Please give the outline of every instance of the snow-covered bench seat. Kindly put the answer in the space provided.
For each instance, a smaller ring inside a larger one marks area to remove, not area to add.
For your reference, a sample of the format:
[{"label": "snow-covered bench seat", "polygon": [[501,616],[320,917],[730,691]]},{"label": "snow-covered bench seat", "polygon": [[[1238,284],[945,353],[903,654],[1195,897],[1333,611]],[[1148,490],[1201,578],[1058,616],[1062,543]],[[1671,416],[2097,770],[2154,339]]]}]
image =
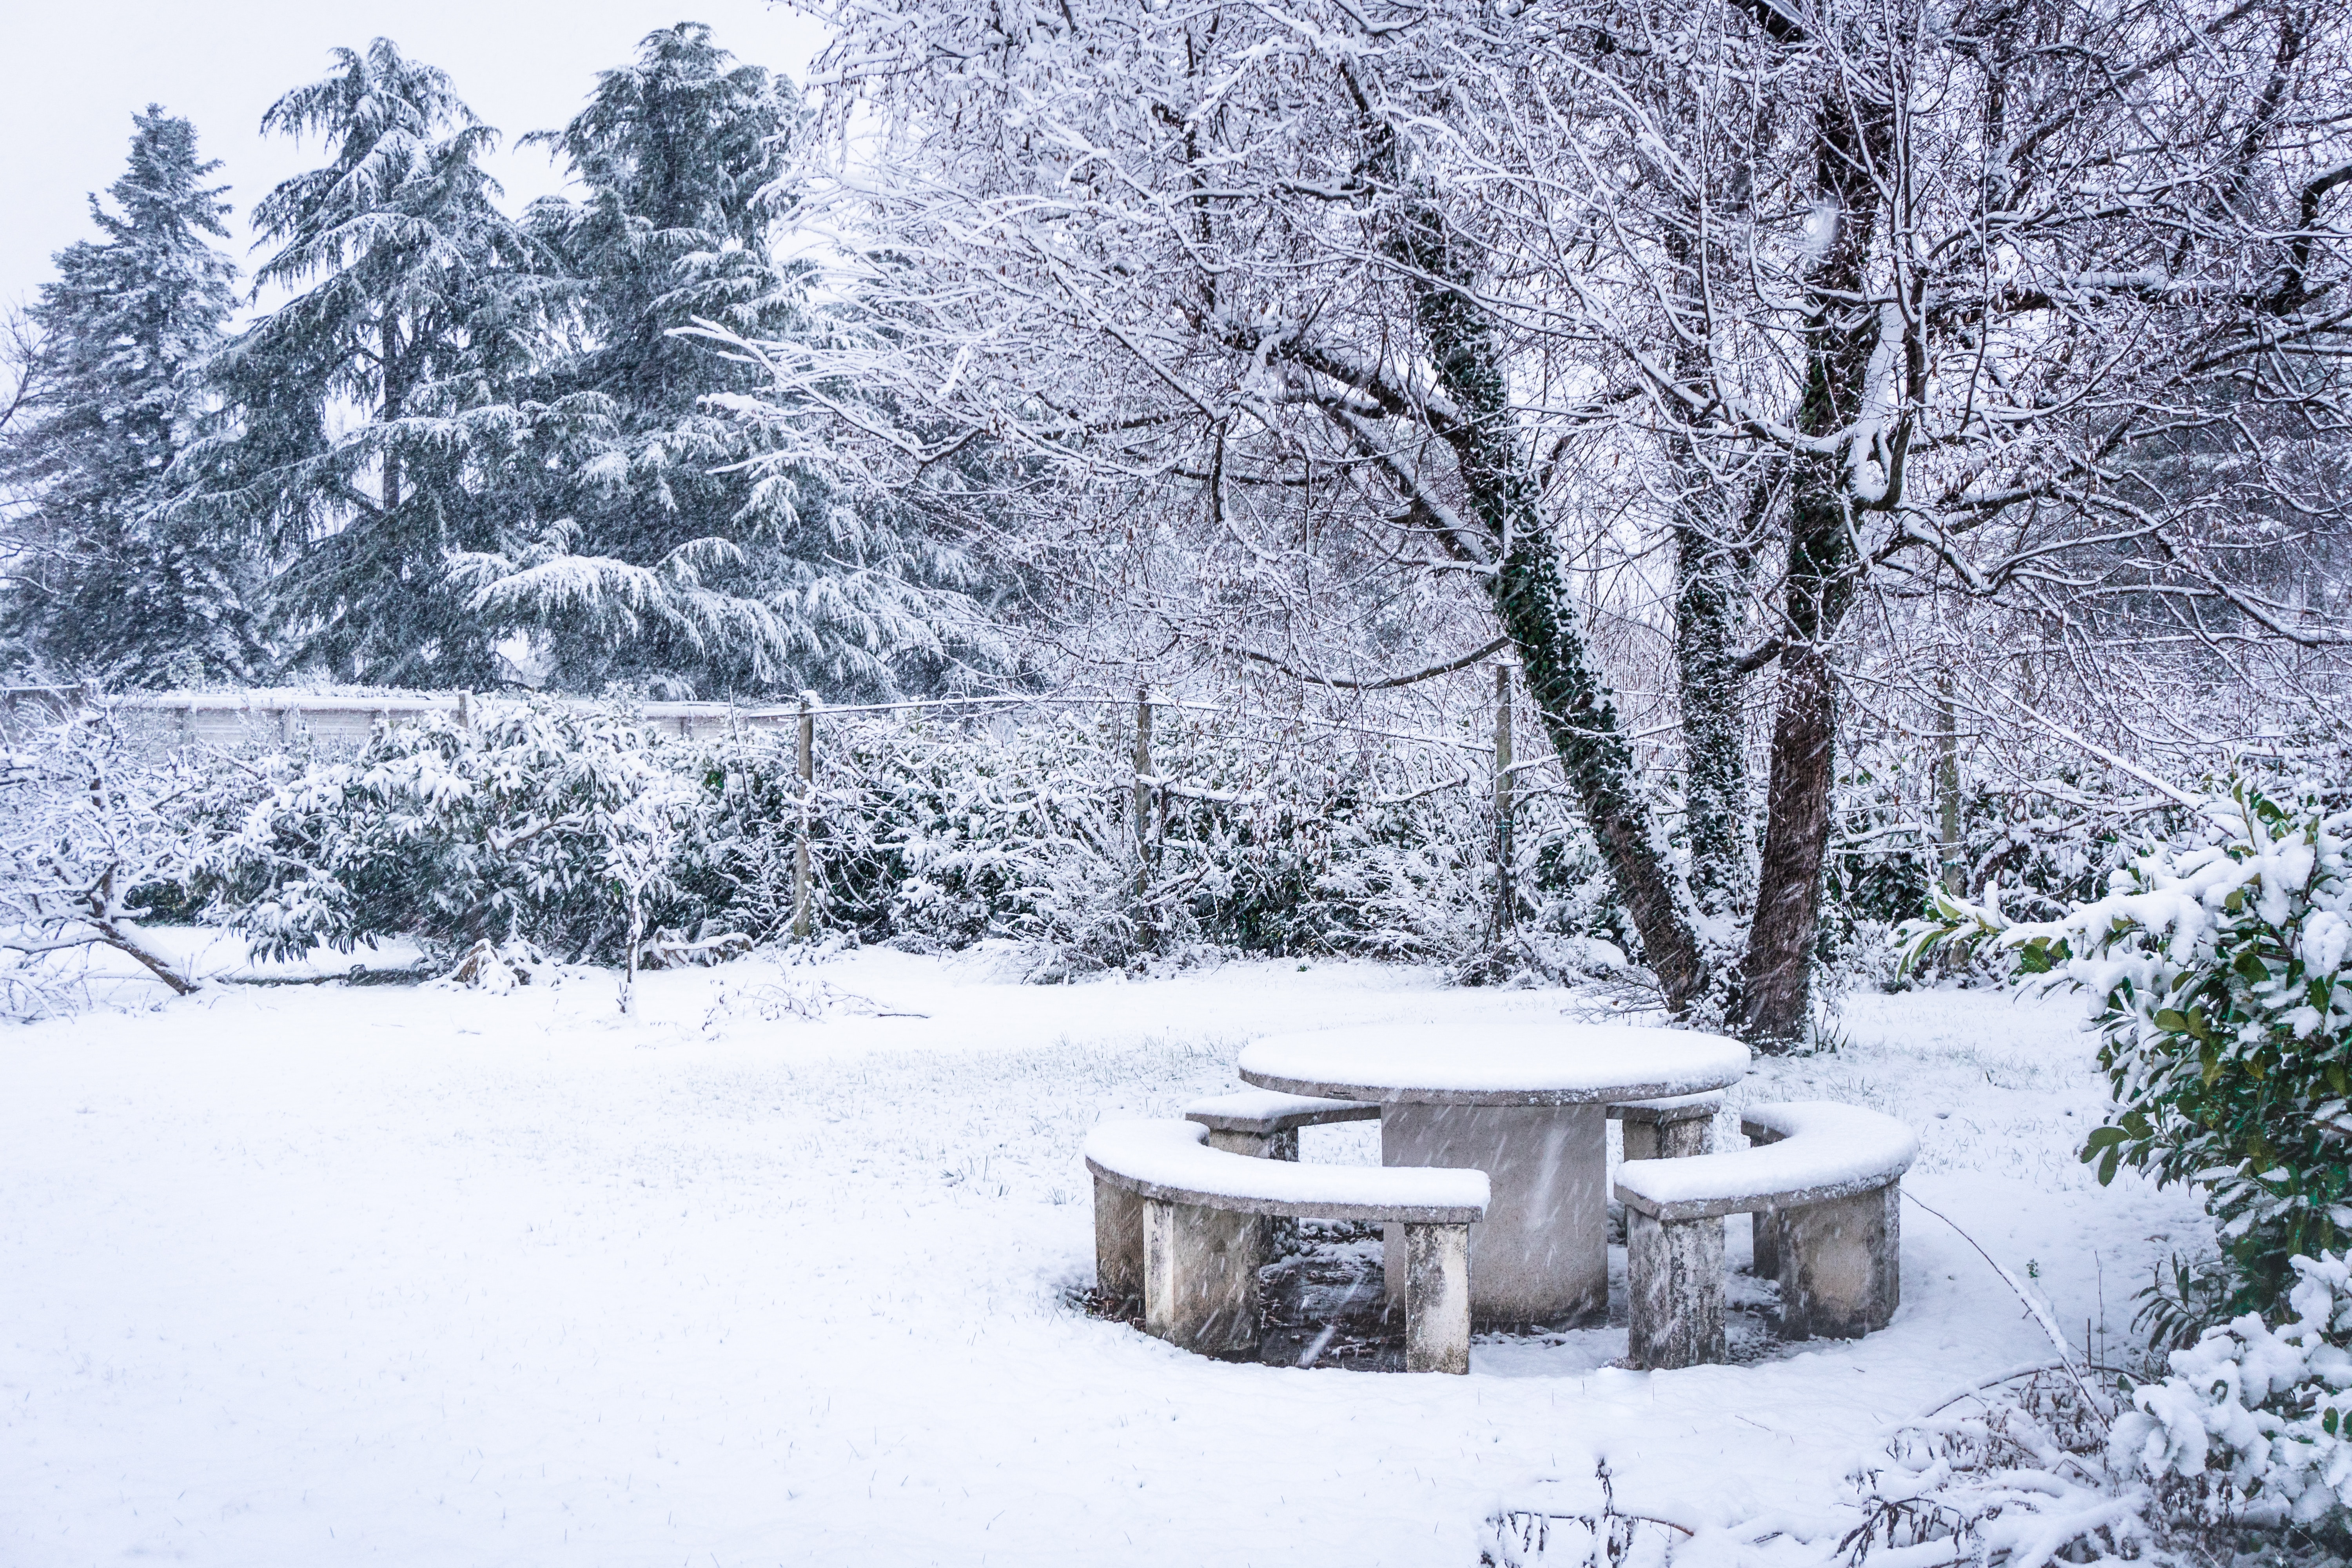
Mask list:
[{"label": "snow-covered bench seat", "polygon": [[1607,1118],[1622,1122],[1625,1160],[1692,1157],[1710,1153],[1713,1122],[1724,1101],[1720,1090],[1612,1104],[1608,1107]]},{"label": "snow-covered bench seat", "polygon": [[[1256,1275],[1265,1258],[1264,1216],[1354,1219],[1402,1225],[1407,1255],[1406,1354],[1408,1371],[1467,1373],[1469,1339],[1468,1226],[1483,1215],[1490,1197],[1487,1175],[1481,1171],[1427,1167],[1329,1165],[1257,1158],[1207,1146],[1210,1129],[1191,1120],[1103,1122],[1088,1137],[1084,1152],[1097,1186],[1098,1288],[1107,1295],[1120,1295],[1119,1280],[1139,1276],[1147,1332],[1205,1354],[1248,1354],[1256,1349]],[[1133,1212],[1121,1197],[1140,1205],[1140,1224],[1105,1221],[1106,1210]]]},{"label": "snow-covered bench seat", "polygon": [[1741,1213],[1759,1215],[1758,1234],[1772,1238],[1770,1265],[1781,1283],[1781,1331],[1788,1338],[1856,1337],[1886,1326],[1899,1301],[1899,1180],[1917,1153],[1916,1135],[1895,1118],[1848,1104],[1806,1101],[1748,1106],[1741,1114],[1749,1149],[1684,1158],[1633,1161],[1620,1166],[1615,1192],[1627,1211],[1632,1360],[1643,1368],[1680,1367],[1724,1359],[1722,1216]]},{"label": "snow-covered bench seat", "polygon": [[1209,1129],[1208,1144],[1213,1148],[1251,1156],[1292,1161],[1298,1159],[1298,1130],[1304,1127],[1380,1118],[1381,1109],[1377,1104],[1252,1089],[1195,1101],[1185,1109],[1183,1116]]}]

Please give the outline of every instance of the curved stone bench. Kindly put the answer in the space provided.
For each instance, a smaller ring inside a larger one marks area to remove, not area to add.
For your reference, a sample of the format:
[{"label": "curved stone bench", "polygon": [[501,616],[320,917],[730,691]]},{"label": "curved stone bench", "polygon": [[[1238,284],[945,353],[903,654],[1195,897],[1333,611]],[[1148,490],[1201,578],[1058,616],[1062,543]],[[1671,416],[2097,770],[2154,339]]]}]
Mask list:
[{"label": "curved stone bench", "polygon": [[[1256,1274],[1265,1260],[1263,1216],[1376,1220],[1402,1226],[1407,1256],[1406,1370],[1467,1373],[1469,1339],[1468,1226],[1483,1215],[1490,1197],[1487,1175],[1480,1171],[1423,1167],[1328,1165],[1256,1158],[1207,1146],[1209,1128],[1189,1120],[1105,1122],[1087,1136],[1085,1160],[1097,1184],[1098,1288],[1110,1296],[1129,1273],[1139,1276],[1147,1332],[1205,1354],[1248,1354],[1257,1349]],[[1112,1193],[1135,1200],[1141,1209],[1139,1227],[1105,1222],[1105,1212],[1127,1206],[1104,1201]]]},{"label": "curved stone bench", "polygon": [[1627,1160],[1694,1157],[1711,1152],[1713,1122],[1724,1101],[1721,1091],[1705,1092],[1609,1105],[1607,1118],[1622,1122],[1623,1137],[1623,1157]]},{"label": "curved stone bench", "polygon": [[1627,1212],[1632,1360],[1639,1366],[1665,1369],[1723,1360],[1723,1215],[1757,1214],[1759,1236],[1771,1238],[1771,1267],[1781,1285],[1781,1330],[1788,1338],[1858,1337],[1886,1326],[1899,1301],[1899,1180],[1917,1153],[1917,1137],[1900,1121],[1843,1103],[1807,1101],[1756,1105],[1742,1111],[1742,1126],[1754,1142],[1747,1151],[1631,1162],[1620,1167],[1615,1189]]}]

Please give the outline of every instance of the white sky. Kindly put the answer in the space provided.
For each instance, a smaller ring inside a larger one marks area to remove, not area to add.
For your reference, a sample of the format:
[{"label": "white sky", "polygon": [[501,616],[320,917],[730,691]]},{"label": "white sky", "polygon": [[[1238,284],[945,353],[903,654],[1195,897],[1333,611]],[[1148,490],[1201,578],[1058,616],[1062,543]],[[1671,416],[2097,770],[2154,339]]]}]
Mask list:
[{"label": "white sky", "polygon": [[820,23],[761,0],[23,0],[0,26],[9,62],[0,93],[0,303],[29,302],[50,272],[49,255],[75,239],[92,237],[84,198],[121,176],[135,112],[152,100],[194,122],[204,155],[223,160],[238,232],[231,251],[248,275],[255,262],[241,226],[253,203],[277,182],[320,161],[320,148],[257,133],[262,112],[282,92],[326,74],[329,49],[389,35],[407,55],[446,70],[459,97],[505,136],[491,166],[511,211],[558,184],[544,149],[510,150],[524,132],[561,126],[586,99],[596,71],[625,62],[646,33],[684,19],[709,23],[719,46],[800,81],[824,36]]}]

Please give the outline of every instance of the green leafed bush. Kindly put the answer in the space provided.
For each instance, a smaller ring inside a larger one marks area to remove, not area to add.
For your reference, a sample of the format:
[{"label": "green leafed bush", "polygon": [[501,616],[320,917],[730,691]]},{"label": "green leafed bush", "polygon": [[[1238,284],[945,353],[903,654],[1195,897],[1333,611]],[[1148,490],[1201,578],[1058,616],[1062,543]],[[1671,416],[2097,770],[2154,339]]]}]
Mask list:
[{"label": "green leafed bush", "polygon": [[1937,891],[1933,913],[1903,928],[1908,960],[1943,943],[1990,944],[2011,956],[2021,975],[2089,994],[2114,1104],[2081,1152],[2105,1183],[2126,1166],[2202,1189],[2220,1231],[2222,1277],[2206,1297],[2221,1314],[2282,1310],[2296,1279],[2291,1258],[2341,1250],[2352,1234],[2352,816],[2317,792],[2243,778],[2204,804],[2188,832],[2148,847],[2111,875],[2109,891],[2045,922],[2011,922],[1995,899],[1978,906]]}]

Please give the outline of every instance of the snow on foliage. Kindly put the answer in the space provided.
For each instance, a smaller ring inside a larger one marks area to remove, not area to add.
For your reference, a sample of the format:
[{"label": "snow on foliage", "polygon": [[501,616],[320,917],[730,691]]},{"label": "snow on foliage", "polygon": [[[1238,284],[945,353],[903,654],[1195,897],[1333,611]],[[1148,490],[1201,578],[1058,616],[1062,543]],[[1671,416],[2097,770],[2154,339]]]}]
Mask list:
[{"label": "snow on foliage", "polygon": [[[1093,711],[1063,712],[1003,730],[889,714],[827,720],[808,812],[818,926],[922,949],[957,949],[988,938],[1025,943],[1040,980],[1222,952],[1330,953],[1467,963],[1487,945],[1493,915],[1493,828],[1483,792],[1442,762],[1411,751],[1169,707],[1160,716],[1143,834],[1136,833],[1131,731]],[[677,881],[699,900],[694,917],[762,935],[780,932],[789,917],[791,855],[804,808],[788,742],[739,733],[699,752],[706,798],[683,855]],[[1565,965],[1621,966],[1621,924],[1589,840],[1555,798],[1526,808],[1516,844],[1523,922],[1542,958]]]},{"label": "snow on foliage", "polygon": [[522,938],[571,957],[621,961],[633,973],[655,901],[663,896],[688,792],[656,752],[642,727],[616,711],[584,711],[550,704],[482,704],[467,720],[443,714],[383,731],[357,760],[312,763],[294,773],[204,858],[200,871],[221,915],[264,956],[292,956],[320,944],[347,952],[358,944],[404,935],[439,953]]},{"label": "snow on foliage", "polygon": [[806,788],[790,734],[745,729],[691,742],[658,737],[629,709],[486,702],[381,731],[358,758],[282,755],[221,763],[244,794],[191,821],[186,893],[268,958],[407,937],[444,964],[473,952],[469,975],[489,976],[489,956],[520,941],[558,958],[664,967],[717,960],[793,933],[796,858],[804,833],[810,849],[812,936],[940,952],[992,940],[1021,944],[1031,978],[1048,981],[1242,953],[1344,954],[1449,963],[1475,981],[1536,972],[1620,974],[1627,963],[1622,924],[1589,839],[1555,795],[1523,804],[1514,841],[1515,933],[1496,943],[1494,823],[1485,791],[1442,752],[1257,718],[1162,708],[1139,833],[1131,736],[1122,714],[1088,707],[988,724],[904,712],[827,714]]},{"label": "snow on foliage", "polygon": [[140,933],[138,922],[148,911],[141,894],[182,874],[189,845],[184,810],[199,782],[191,770],[176,764],[146,765],[122,742],[107,710],[93,708],[72,711],[47,722],[23,724],[0,757],[0,1007],[18,1015],[52,1012],[69,999],[79,977],[59,957],[98,945],[126,952],[175,994],[187,994],[197,983]]},{"label": "snow on foliage", "polygon": [[2352,1517],[2352,1272],[2340,1254],[2291,1259],[2298,1279],[2287,1296],[2293,1321],[2275,1330],[2252,1312],[2208,1331],[2193,1345],[2171,1353],[2171,1376],[2135,1390],[2132,1408],[2115,1423],[2111,1449],[2116,1468],[2143,1474],[2180,1492],[2204,1517],[2305,1524]]},{"label": "snow on foliage", "polygon": [[2087,993],[2115,1100],[2108,1123],[2091,1132],[2082,1154],[2105,1182],[2123,1164],[2206,1189],[2228,1255],[2227,1307],[2275,1310],[2296,1279],[2289,1259],[2339,1248],[2352,1234],[2352,816],[2315,789],[2244,778],[2198,804],[2185,832],[2149,845],[2111,875],[2107,892],[2045,922],[2012,923],[1996,896],[1979,906],[1937,891],[1935,914],[1904,928],[1911,956],[1941,943],[1993,944],[2027,974]]}]

